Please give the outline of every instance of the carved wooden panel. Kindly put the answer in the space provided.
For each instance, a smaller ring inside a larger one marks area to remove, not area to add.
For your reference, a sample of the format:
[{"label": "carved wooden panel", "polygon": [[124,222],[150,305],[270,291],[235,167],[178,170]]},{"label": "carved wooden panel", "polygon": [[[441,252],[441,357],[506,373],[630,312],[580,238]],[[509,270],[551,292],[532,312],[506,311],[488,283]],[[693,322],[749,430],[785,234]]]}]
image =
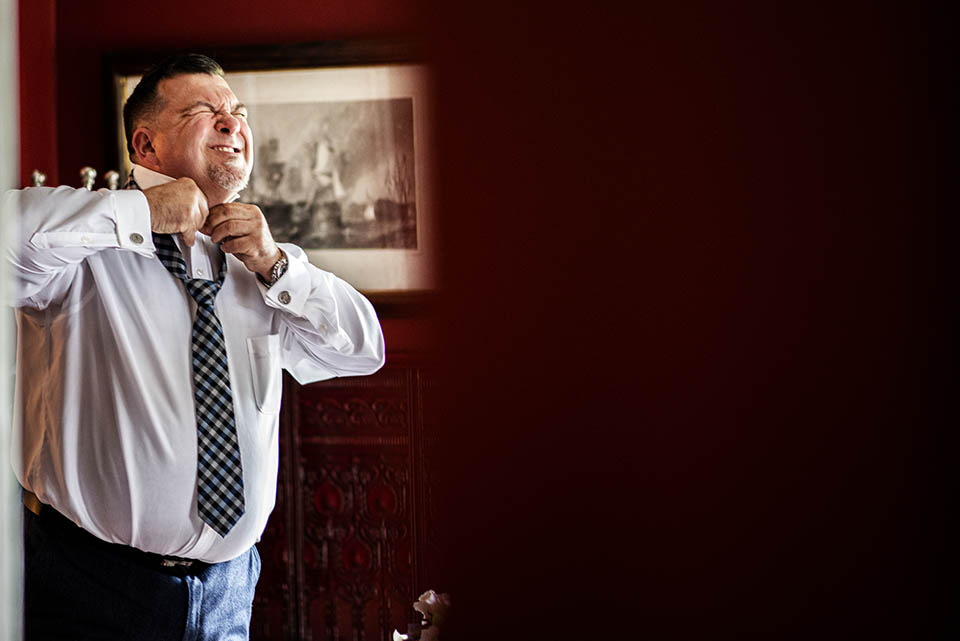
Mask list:
[{"label": "carved wooden panel", "polygon": [[422,591],[425,507],[423,458],[422,454],[424,378],[422,369],[400,359],[389,359],[395,361],[373,376],[344,378],[303,386],[286,378],[281,423],[281,464],[277,505],[260,545],[263,569],[254,608],[252,635],[255,639],[299,639],[317,641],[389,641],[394,627],[404,631],[414,615],[410,605]]}]

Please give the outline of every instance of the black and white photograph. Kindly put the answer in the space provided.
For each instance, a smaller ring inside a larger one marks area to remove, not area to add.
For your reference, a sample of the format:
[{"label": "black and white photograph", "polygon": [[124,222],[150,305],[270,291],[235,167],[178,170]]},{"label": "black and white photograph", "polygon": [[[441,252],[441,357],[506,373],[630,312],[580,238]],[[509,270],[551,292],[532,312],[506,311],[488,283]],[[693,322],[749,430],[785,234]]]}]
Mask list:
[{"label": "black and white photograph", "polygon": [[240,196],[241,200],[259,205],[276,239],[295,243],[307,249],[418,249],[413,103],[411,98],[396,99],[257,105],[250,106],[249,119],[257,128],[256,164],[247,189]]}]

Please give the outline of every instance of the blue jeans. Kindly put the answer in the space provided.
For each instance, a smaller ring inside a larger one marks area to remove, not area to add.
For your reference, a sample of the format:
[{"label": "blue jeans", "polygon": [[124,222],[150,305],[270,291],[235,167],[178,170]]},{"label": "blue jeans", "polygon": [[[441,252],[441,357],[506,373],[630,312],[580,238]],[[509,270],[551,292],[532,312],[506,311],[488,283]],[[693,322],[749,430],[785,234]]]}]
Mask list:
[{"label": "blue jeans", "polygon": [[249,637],[249,625],[254,591],[262,563],[255,547],[233,560],[189,570],[153,567],[125,554],[116,554],[116,547],[65,528],[59,520],[65,518],[46,507],[39,516],[24,508],[25,588],[25,641],[69,640],[164,641],[246,641]]}]

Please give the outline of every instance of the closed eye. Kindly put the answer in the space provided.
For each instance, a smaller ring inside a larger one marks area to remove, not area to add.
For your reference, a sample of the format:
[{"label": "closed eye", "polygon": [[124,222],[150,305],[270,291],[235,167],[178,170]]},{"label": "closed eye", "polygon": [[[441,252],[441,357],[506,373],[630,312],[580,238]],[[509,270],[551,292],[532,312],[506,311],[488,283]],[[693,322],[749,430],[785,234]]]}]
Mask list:
[{"label": "closed eye", "polygon": [[[221,111],[212,104],[204,102],[197,102],[181,111],[182,117],[190,117],[207,114],[216,115]],[[240,104],[231,112],[232,117],[247,119],[248,115],[247,111],[244,105]]]}]

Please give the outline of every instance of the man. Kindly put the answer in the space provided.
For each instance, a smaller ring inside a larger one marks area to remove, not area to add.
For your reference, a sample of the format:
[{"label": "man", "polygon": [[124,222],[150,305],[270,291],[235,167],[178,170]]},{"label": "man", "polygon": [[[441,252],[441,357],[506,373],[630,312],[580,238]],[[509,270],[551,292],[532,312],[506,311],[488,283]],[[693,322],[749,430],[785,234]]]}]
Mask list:
[{"label": "man", "polygon": [[17,297],[18,341],[15,471],[25,490],[26,639],[246,639],[260,561],[255,547],[275,502],[281,367],[301,383],[377,371],[384,359],[383,335],[371,304],[344,281],[309,264],[301,248],[275,242],[258,207],[233,201],[250,176],[254,145],[244,106],[236,99],[214,60],[191,54],[164,60],[145,75],[123,109],[128,147],[134,165],[128,191],[34,188],[12,193],[20,209],[20,245],[6,252],[19,281]]}]

